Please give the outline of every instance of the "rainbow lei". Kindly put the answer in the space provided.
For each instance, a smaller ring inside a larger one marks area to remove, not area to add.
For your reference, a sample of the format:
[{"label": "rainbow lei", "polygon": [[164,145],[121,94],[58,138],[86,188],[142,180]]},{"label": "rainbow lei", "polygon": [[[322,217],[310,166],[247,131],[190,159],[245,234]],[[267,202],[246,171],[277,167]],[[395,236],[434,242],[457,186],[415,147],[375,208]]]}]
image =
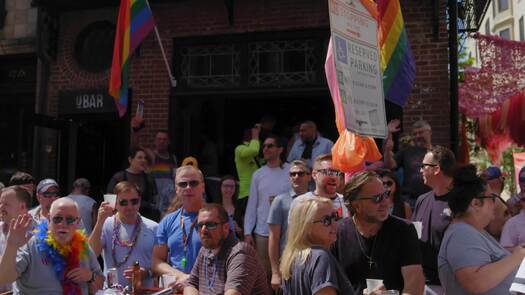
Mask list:
[{"label": "rainbow lei", "polygon": [[48,224],[47,220],[43,220],[37,227],[35,234],[38,250],[45,255],[46,258],[50,260],[57,278],[60,282],[63,288],[63,295],[72,295],[81,294],[81,290],[80,286],[66,278],[67,272],[80,266],[80,260],[86,258],[88,255],[89,248],[86,237],[83,231],[76,230],[69,245],[61,246],[54,238],[48,228]]}]

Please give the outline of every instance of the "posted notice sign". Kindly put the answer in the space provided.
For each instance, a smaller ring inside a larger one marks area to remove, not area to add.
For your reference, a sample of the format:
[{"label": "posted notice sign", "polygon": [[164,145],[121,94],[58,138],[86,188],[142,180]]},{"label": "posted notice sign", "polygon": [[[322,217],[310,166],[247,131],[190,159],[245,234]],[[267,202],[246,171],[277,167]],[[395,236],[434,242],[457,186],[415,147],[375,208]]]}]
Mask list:
[{"label": "posted notice sign", "polygon": [[361,2],[366,0],[329,0],[329,9],[332,43],[337,79],[346,122],[346,128],[360,135],[385,138],[387,134],[385,109],[377,35],[377,21]]}]

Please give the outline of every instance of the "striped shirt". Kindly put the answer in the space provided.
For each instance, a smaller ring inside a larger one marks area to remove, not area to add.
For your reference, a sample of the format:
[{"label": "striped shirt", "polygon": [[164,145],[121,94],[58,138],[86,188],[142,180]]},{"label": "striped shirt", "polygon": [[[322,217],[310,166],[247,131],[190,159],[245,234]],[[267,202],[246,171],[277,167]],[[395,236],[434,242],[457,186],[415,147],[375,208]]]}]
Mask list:
[{"label": "striped shirt", "polygon": [[197,260],[191,272],[188,284],[198,290],[200,295],[211,295],[224,294],[226,290],[233,289],[244,295],[254,294],[255,295],[267,295],[271,294],[264,269],[258,259],[257,253],[251,246],[246,243],[236,241],[231,233],[223,243],[218,254],[214,255],[211,250],[202,247],[197,258]]}]

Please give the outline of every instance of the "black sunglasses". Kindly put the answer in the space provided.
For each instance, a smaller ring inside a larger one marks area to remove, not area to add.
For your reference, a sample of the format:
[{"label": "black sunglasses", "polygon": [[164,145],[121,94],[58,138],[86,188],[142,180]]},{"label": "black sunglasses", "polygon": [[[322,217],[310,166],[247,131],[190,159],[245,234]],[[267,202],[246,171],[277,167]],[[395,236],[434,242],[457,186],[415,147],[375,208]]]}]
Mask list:
[{"label": "black sunglasses", "polygon": [[325,226],[329,226],[334,222],[338,221],[340,219],[337,213],[331,213],[333,214],[323,216],[320,220],[313,221],[312,223],[321,223]]},{"label": "black sunglasses", "polygon": [[41,194],[43,195],[42,196],[46,198],[51,198],[58,197],[59,195],[59,193],[57,192],[45,192]]},{"label": "black sunglasses", "polygon": [[297,177],[302,177],[308,174],[307,172],[301,171],[299,172],[291,172],[289,173],[290,177],[294,177],[299,176]]},{"label": "black sunglasses", "polygon": [[194,188],[200,184],[200,181],[196,180],[192,180],[190,181],[182,181],[177,183],[177,186],[181,188],[185,188],[189,187]]},{"label": "black sunglasses", "polygon": [[480,199],[491,199],[494,203],[495,201],[499,196],[496,194],[492,193],[487,196],[479,196],[475,198]]},{"label": "black sunglasses", "polygon": [[318,169],[317,172],[321,173],[327,176],[334,176],[339,177],[343,175],[343,172],[337,170],[329,169]]},{"label": "black sunglasses", "polygon": [[371,200],[375,203],[377,204],[381,202],[385,199],[389,197],[389,191],[384,191],[386,192],[369,197],[359,197],[355,200]]},{"label": "black sunglasses", "polygon": [[525,177],[519,177],[519,182],[525,182]]},{"label": "black sunglasses", "polygon": [[199,231],[204,227],[205,227],[209,230],[213,230],[217,228],[218,226],[223,224],[227,222],[199,222],[201,223],[197,223],[196,226],[197,230]]},{"label": "black sunglasses", "polygon": [[394,182],[389,180],[387,181],[383,181],[383,184],[386,186],[391,187],[394,183]]},{"label": "black sunglasses", "polygon": [[275,144],[263,144],[262,146],[263,150],[265,148],[272,148],[276,146]]},{"label": "black sunglasses", "polygon": [[51,221],[55,224],[61,224],[65,219],[65,221],[67,225],[71,225],[75,223],[76,223],[79,218],[78,217],[66,216],[68,217],[59,216],[55,216],[51,218]]},{"label": "black sunglasses", "polygon": [[133,205],[137,205],[138,204],[140,200],[137,198],[133,198],[135,199],[127,200],[121,200],[119,201],[119,205],[124,207],[128,205],[130,202],[132,206]]},{"label": "black sunglasses", "polygon": [[426,163],[422,163],[421,166],[422,168],[429,167],[435,167],[439,166],[438,164]]}]

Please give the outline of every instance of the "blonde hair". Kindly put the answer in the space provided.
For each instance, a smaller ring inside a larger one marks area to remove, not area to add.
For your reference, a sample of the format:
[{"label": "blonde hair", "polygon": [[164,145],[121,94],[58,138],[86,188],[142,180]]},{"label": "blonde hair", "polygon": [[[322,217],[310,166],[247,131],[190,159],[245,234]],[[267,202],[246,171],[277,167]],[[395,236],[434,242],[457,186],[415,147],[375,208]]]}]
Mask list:
[{"label": "blonde hair", "polygon": [[200,180],[204,182],[204,176],[201,170],[190,165],[185,165],[176,169],[176,172],[175,181],[177,181],[182,173],[187,171],[194,172],[198,174],[200,178]]},{"label": "blonde hair", "polygon": [[281,258],[280,269],[283,280],[288,280],[291,276],[291,269],[295,259],[299,259],[299,261],[302,265],[306,260],[310,253],[312,244],[310,240],[310,231],[315,217],[320,208],[325,205],[332,207],[332,201],[326,198],[316,198],[300,202],[295,206],[292,209],[290,213],[290,223],[287,232],[287,242]]}]

